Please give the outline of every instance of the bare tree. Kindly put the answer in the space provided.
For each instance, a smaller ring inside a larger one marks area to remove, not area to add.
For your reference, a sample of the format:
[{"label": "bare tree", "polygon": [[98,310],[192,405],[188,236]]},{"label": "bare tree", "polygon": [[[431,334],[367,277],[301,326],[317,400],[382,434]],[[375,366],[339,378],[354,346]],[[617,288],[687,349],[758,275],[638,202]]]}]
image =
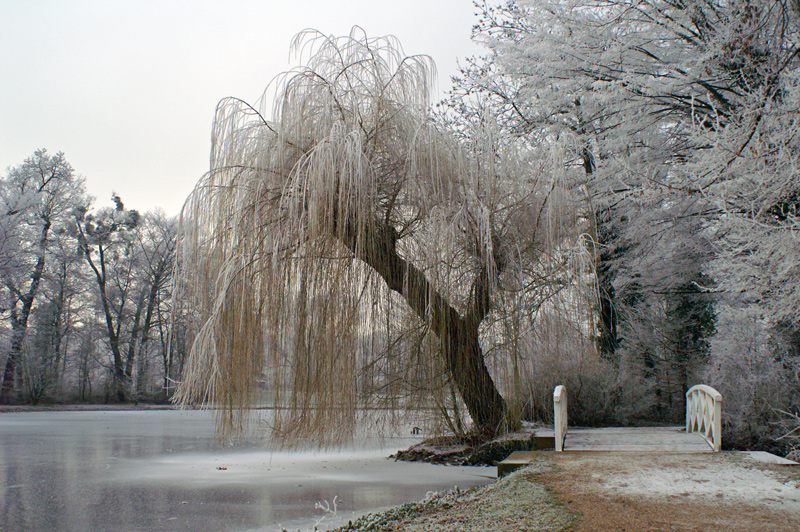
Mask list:
[{"label": "bare tree", "polygon": [[129,387],[133,361],[124,357],[123,348],[132,328],[136,330],[142,306],[139,306],[135,317],[130,316],[131,296],[135,289],[136,251],[134,233],[139,224],[140,216],[137,211],[126,209],[120,198],[114,194],[115,208],[100,209],[97,213],[89,213],[87,208],[74,210],[74,228],[80,251],[91,271],[105,325],[109,347],[112,355],[112,385],[111,394],[118,402],[129,399]]},{"label": "bare tree", "polygon": [[54,235],[63,233],[72,209],[86,201],[83,180],[76,175],[62,153],[50,155],[44,150],[37,150],[32,157],[25,160],[22,165],[11,169],[0,183],[0,191],[5,212],[0,213],[3,245],[9,251],[13,249],[13,255],[4,256],[3,262],[2,281],[7,294],[9,317],[12,331],[9,350],[4,367],[0,397],[7,397],[13,390],[17,366],[27,332],[29,320],[50,258],[50,249]]},{"label": "bare tree", "polygon": [[[177,228],[177,219],[168,218],[160,211],[145,214],[138,236],[137,245],[141,258],[139,270],[139,293],[126,365],[126,373],[131,376],[134,360],[138,361],[136,389],[138,395],[146,390],[146,368],[148,349],[154,323],[158,321],[159,308],[169,287],[174,264]],[[167,346],[162,344],[162,359],[167,360]],[[168,377],[169,369],[165,365],[165,381]]]},{"label": "bare tree", "polygon": [[[506,375],[489,373],[486,356],[514,356],[514,342],[506,341],[503,325],[531,311],[528,298],[537,281],[569,263],[572,242],[561,237],[576,234],[576,207],[565,190],[560,154],[539,146],[532,148],[501,137],[488,114],[471,124],[468,132],[457,137],[432,119],[426,108],[434,68],[427,56],[405,57],[393,38],[368,39],[357,27],[349,37],[333,38],[309,31],[298,36],[293,47],[309,54],[306,67],[291,72],[278,80],[272,121],[267,119],[266,97],[259,108],[231,98],[220,103],[215,124],[211,169],[185,204],[180,238],[179,279],[189,292],[190,305],[199,312],[193,346],[177,397],[182,402],[207,401],[221,406],[223,429],[239,427],[256,391],[256,378],[266,370],[274,400],[279,406],[273,432],[290,440],[312,434],[321,442],[350,435],[361,407],[379,404],[390,409],[454,404],[449,389],[455,389],[472,421],[472,435],[485,438],[518,426],[518,413],[501,397],[496,380]],[[362,369],[371,368],[378,385],[365,396],[358,391]],[[364,337],[387,339],[366,352]],[[549,288],[564,284],[554,278]]]}]

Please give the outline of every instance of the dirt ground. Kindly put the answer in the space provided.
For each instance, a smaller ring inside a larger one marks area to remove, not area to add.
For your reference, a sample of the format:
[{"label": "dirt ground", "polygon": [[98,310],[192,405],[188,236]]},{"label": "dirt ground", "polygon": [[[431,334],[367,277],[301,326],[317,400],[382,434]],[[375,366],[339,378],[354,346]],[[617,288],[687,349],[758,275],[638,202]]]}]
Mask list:
[{"label": "dirt ground", "polygon": [[782,466],[763,464],[737,453],[697,454],[664,455],[625,453],[552,453],[557,468],[543,473],[537,478],[577,517],[575,532],[636,531],[774,531],[797,532],[800,528],[800,466]]},{"label": "dirt ground", "polygon": [[635,532],[655,531],[796,532],[800,529],[800,466],[780,466],[760,463],[739,453],[727,452],[713,454],[567,453],[541,452],[533,464],[481,489],[461,495],[448,495],[439,500],[395,509],[393,515],[376,515],[347,530],[419,531],[438,532],[516,531]]}]

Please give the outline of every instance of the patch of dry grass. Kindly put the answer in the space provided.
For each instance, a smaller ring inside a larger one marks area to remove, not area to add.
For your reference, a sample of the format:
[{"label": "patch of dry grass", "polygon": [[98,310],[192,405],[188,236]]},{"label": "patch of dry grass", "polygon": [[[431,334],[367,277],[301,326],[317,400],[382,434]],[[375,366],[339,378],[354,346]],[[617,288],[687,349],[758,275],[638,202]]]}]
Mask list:
[{"label": "patch of dry grass", "polygon": [[500,479],[493,484],[465,492],[455,491],[435,495],[417,503],[410,503],[379,513],[366,515],[336,530],[340,532],[361,532],[408,531],[415,532],[450,531],[457,530],[466,532],[477,531],[542,531],[553,532],[571,529],[576,517],[555,497],[551,494],[537,478],[540,473],[552,471],[554,467],[552,460],[542,457],[529,466]]}]

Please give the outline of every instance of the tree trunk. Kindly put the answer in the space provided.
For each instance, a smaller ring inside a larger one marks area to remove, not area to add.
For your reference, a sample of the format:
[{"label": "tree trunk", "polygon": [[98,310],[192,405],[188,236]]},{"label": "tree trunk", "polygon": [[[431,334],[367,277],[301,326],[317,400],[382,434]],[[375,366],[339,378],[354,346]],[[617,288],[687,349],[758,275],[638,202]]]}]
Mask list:
[{"label": "tree trunk", "polygon": [[125,368],[124,372],[128,382],[132,382],[133,368],[137,352],[137,344],[139,341],[141,330],[140,324],[142,312],[144,304],[145,291],[143,288],[140,292],[137,302],[131,332],[131,337],[128,346],[128,352],[125,361]]},{"label": "tree trunk", "polygon": [[24,339],[27,329],[27,324],[32,308],[44,271],[46,259],[46,247],[51,223],[49,219],[45,219],[38,244],[39,250],[39,256],[32,273],[27,293],[20,297],[22,306],[18,315],[12,308],[12,340],[3,375],[2,384],[0,384],[0,403],[9,401],[13,392],[17,362],[21,353]]},{"label": "tree trunk", "polygon": [[102,245],[98,245],[98,252],[100,268],[98,269],[91,257],[84,240],[84,255],[95,276],[98,286],[105,319],[109,343],[112,353],[114,363],[113,368],[113,389],[112,393],[118,402],[125,402],[126,398],[126,388],[127,382],[123,360],[120,348],[119,336],[119,323],[115,326],[107,295],[106,284],[105,251]]},{"label": "tree trunk", "polygon": [[[159,268],[153,277],[147,299],[147,305],[145,311],[144,323],[139,331],[139,338],[138,359],[140,369],[145,367],[145,360],[152,322],[153,315],[163,274],[162,270]],[[144,376],[144,372],[139,370],[139,375],[137,383],[137,393],[140,394],[146,392],[146,380],[143,380]]]},{"label": "tree trunk", "polygon": [[13,399],[15,384],[17,361],[22,350],[22,344],[25,336],[26,328],[18,324],[17,320],[12,320],[12,334],[9,351],[3,374],[2,385],[2,389],[0,389],[0,404],[11,403]]},{"label": "tree trunk", "polygon": [[424,273],[401,257],[396,250],[396,231],[385,223],[377,223],[364,229],[360,241],[354,228],[348,227],[343,231],[342,242],[359,258],[375,270],[384,280],[389,288],[402,296],[420,318],[425,319],[430,310],[432,317],[432,328],[439,339],[447,369],[461,396],[473,421],[475,436],[482,438],[491,438],[502,431],[505,412],[505,404],[492,379],[484,360],[478,334],[479,319],[465,319],[430,285]]},{"label": "tree trunk", "polygon": [[124,365],[119,343],[119,335],[115,329],[111,313],[104,286],[101,286],[101,299],[103,306],[108,335],[114,363],[113,370],[113,381],[114,387],[113,394],[118,402],[125,402],[127,396],[126,392],[127,382]]},{"label": "tree trunk", "polygon": [[465,320],[460,319],[454,323],[450,323],[445,332],[437,333],[443,345],[443,351],[448,369],[466,405],[475,426],[475,431],[479,437],[492,438],[504,429],[502,425],[505,413],[505,404],[496,387],[485,364],[481,347],[479,343],[478,325],[469,326]]}]

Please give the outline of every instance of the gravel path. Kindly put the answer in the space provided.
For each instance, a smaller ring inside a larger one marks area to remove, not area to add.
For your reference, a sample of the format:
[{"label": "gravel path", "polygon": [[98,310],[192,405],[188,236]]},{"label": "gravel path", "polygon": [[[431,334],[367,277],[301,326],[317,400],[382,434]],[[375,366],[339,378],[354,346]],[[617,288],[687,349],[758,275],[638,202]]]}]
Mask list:
[{"label": "gravel path", "polygon": [[800,528],[800,467],[762,464],[738,453],[725,452],[705,455],[664,455],[621,453],[584,453],[552,455],[557,467],[555,471],[542,474],[539,478],[571,511],[580,515],[575,531],[594,532],[613,530],[626,531],[776,531],[797,532]]}]

